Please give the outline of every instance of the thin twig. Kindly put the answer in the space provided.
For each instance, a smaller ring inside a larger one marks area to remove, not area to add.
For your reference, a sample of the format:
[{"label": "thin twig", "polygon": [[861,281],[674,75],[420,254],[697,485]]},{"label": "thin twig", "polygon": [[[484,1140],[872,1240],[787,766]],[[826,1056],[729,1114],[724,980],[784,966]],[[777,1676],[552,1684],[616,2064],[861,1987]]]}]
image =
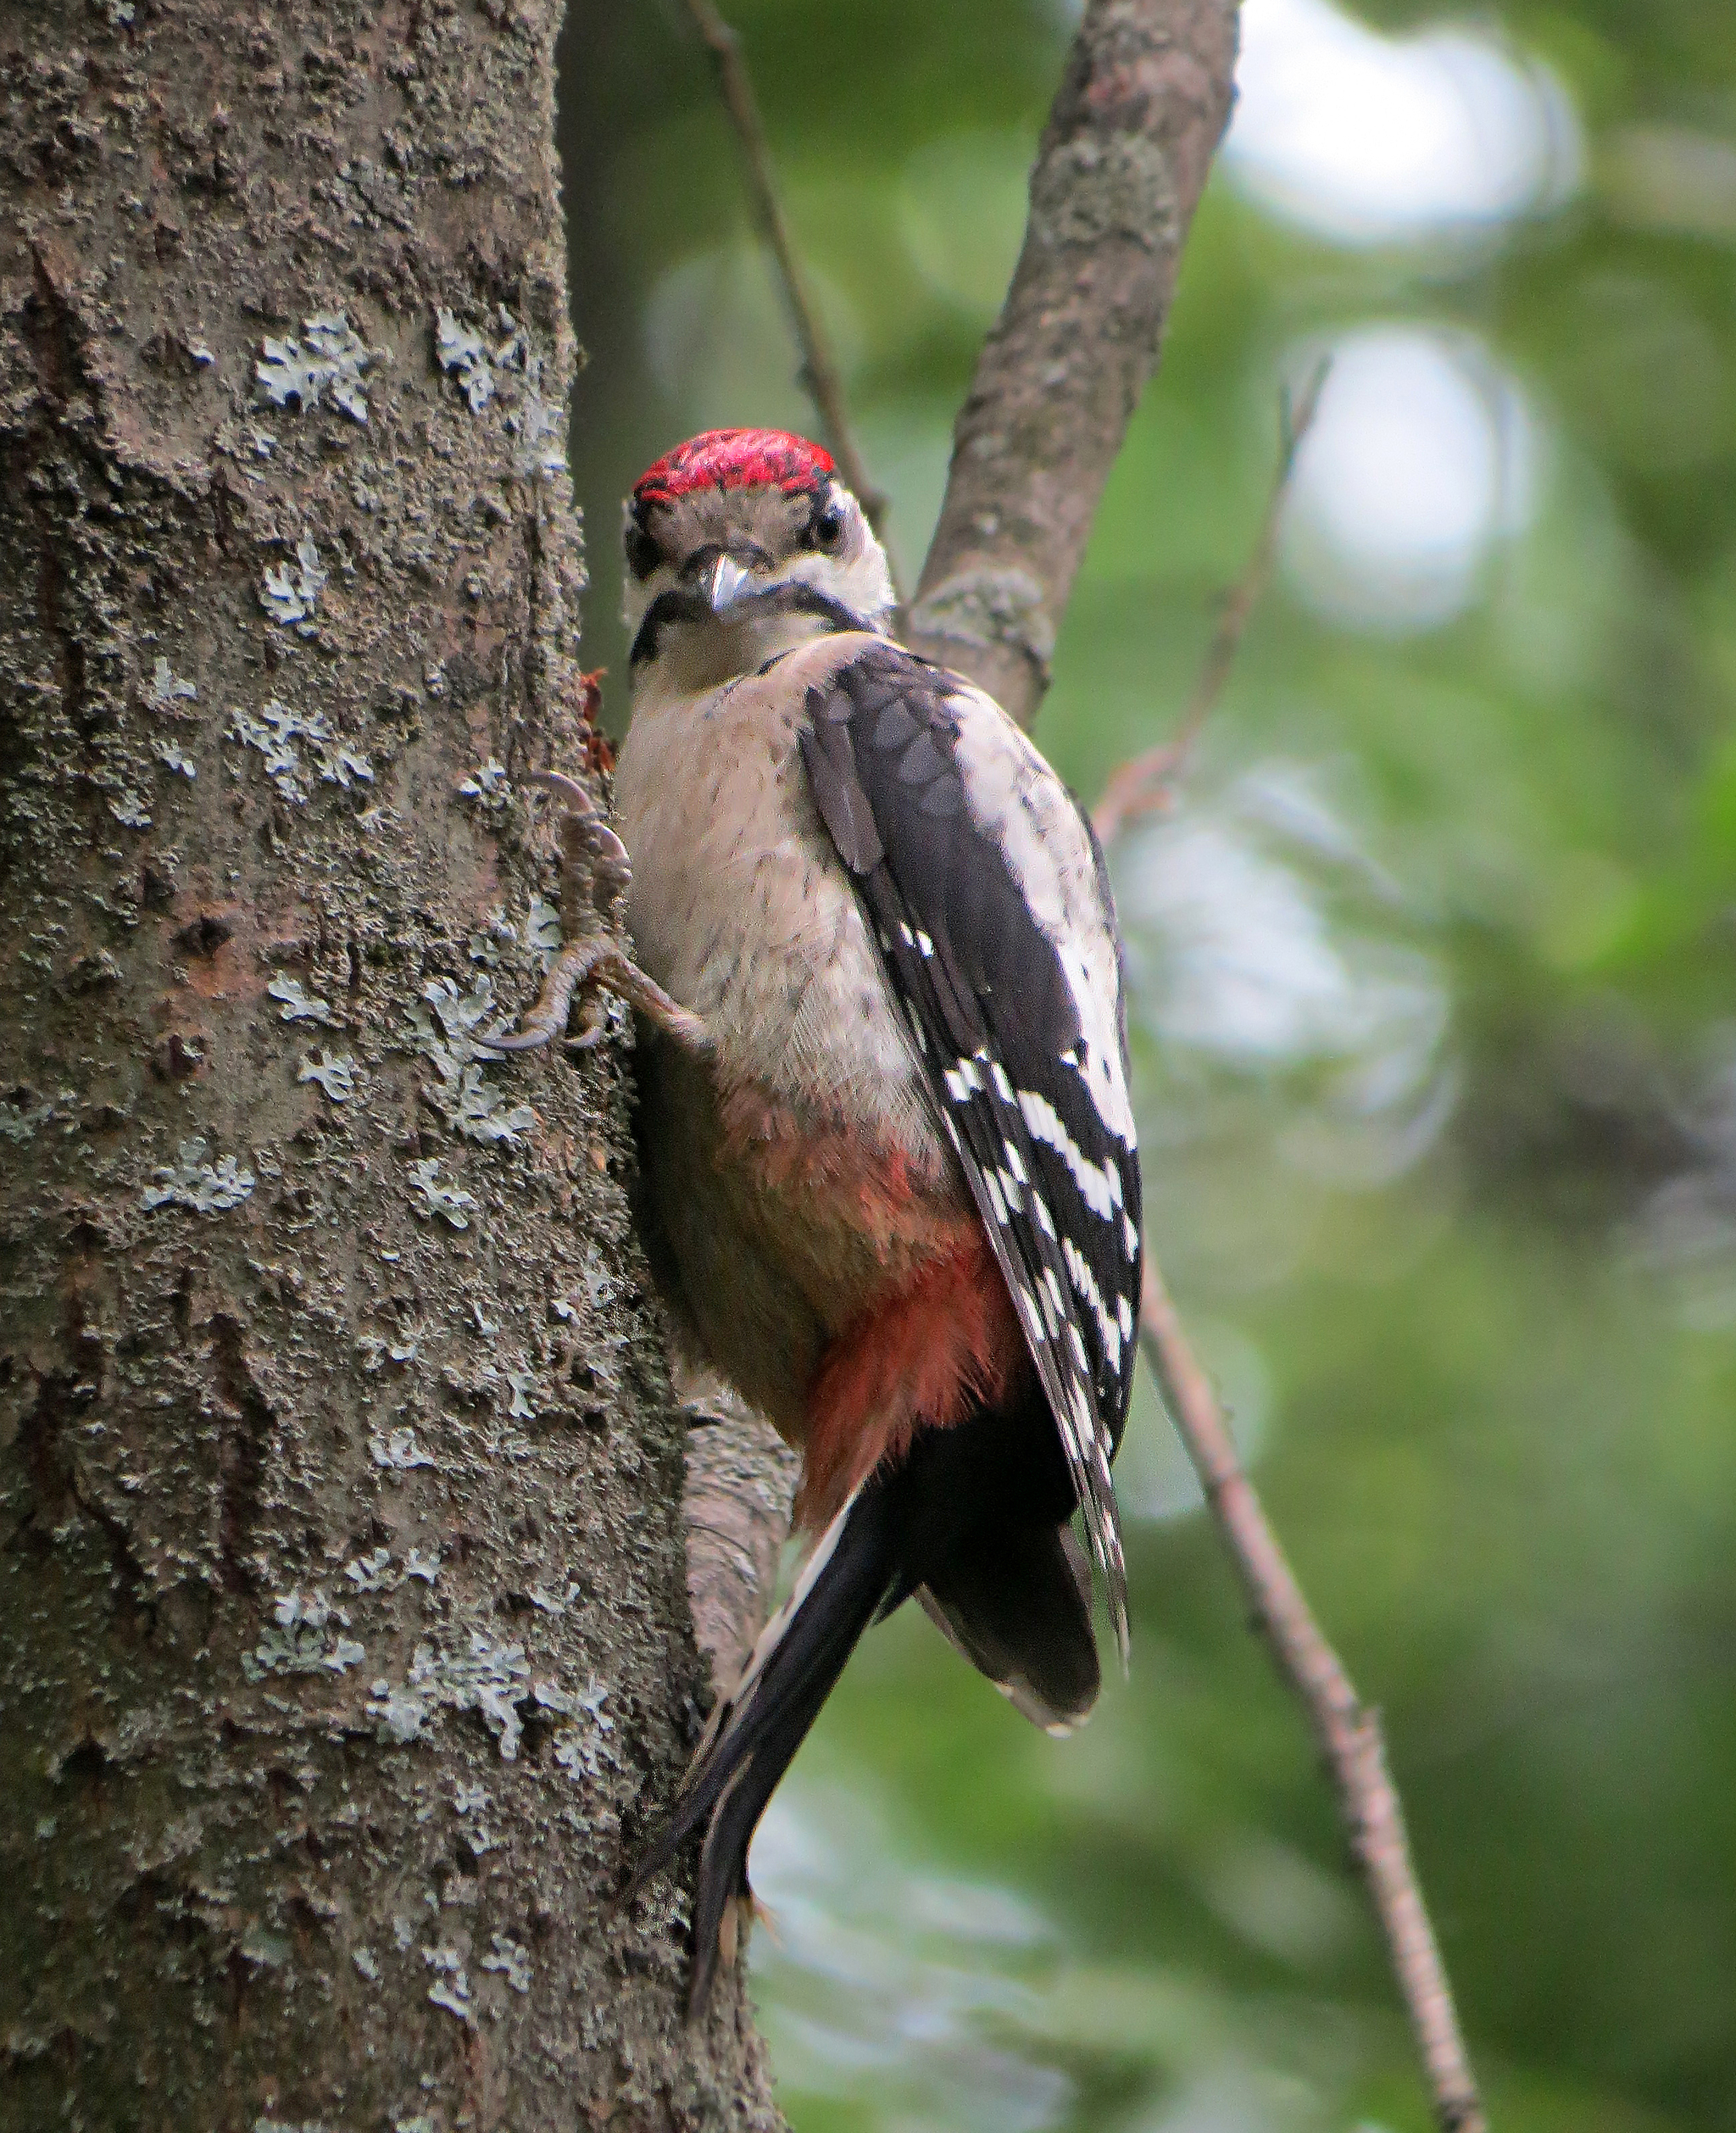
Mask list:
[{"label": "thin twig", "polygon": [[1388,1774],[1379,1714],[1363,1702],[1314,1616],[1240,1462],[1220,1406],[1186,1339],[1173,1303],[1148,1251],[1140,1321],[1141,1344],[1222,1534],[1257,1623],[1267,1638],[1278,1667],[1303,1703],[1337,1791],[1352,1851],[1369,1888],[1423,2065],[1437,2120],[1444,2133],[1486,2133],[1487,2121],[1461,2035],[1450,1987],[1410,1857],[1399,1800]]},{"label": "thin twig", "polygon": [[846,484],[854,492],[877,535],[882,532],[888,501],[884,493],[871,482],[850,426],[837,365],[805,283],[775,179],[770,150],[755,94],[737,34],[710,0],[686,0],[687,12],[709,53],[722,99],[738,137],[755,214],[778,270],[802,354],[804,382],[814,402],[830,449]]},{"label": "thin twig", "polygon": [[1181,721],[1171,738],[1127,761],[1110,774],[1093,816],[1100,839],[1108,844],[1130,820],[1162,806],[1228,682],[1249,622],[1270,580],[1283,506],[1301,445],[1315,420],[1330,361],[1321,360],[1293,406],[1287,387],[1280,395],[1280,448],[1277,464],[1255,539],[1239,577],[1222,604],[1217,624]]},{"label": "thin twig", "polygon": [[[1487,2123],[1460,2028],[1452,1993],[1410,1857],[1399,1800],[1388,1773],[1378,1713],[1361,1702],[1343,1664],[1324,1636],[1240,1462],[1220,1406],[1193,1352],[1148,1245],[1140,1321],[1141,1345],[1203,1488],[1249,1601],[1281,1672],[1303,1703],[1337,1793],[1352,1851],[1370,1891],[1443,2133],[1486,2133]],[[1161,803],[1222,693],[1250,617],[1269,579],[1281,515],[1299,448],[1316,415],[1328,365],[1320,365],[1293,409],[1287,394],[1280,402],[1280,457],[1252,553],[1224,608],[1183,718],[1174,737],[1113,772],[1093,820],[1105,844],[1134,816]]]}]

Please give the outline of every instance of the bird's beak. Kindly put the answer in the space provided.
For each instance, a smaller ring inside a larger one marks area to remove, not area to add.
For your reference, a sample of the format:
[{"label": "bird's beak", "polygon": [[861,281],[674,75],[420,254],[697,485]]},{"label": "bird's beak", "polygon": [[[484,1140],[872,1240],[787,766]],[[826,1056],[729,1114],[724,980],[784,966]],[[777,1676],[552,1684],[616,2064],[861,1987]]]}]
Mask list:
[{"label": "bird's beak", "polygon": [[717,558],[706,582],[705,596],[715,615],[722,616],[753,590],[752,575],[728,555],[724,554]]}]

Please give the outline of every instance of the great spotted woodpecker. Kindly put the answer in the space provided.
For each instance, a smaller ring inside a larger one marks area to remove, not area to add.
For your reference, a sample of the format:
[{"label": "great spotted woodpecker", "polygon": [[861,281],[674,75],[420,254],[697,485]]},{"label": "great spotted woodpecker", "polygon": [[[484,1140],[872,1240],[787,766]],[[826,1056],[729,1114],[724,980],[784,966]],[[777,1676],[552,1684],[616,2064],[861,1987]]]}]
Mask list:
[{"label": "great spotted woodpecker", "polygon": [[[1069,1523],[1079,1512],[1125,1657],[1126,1580],[1110,1470],[1127,1412],[1141,1271],[1140,1183],[1129,1094],[1120,947],[1103,858],[1077,803],[994,701],[890,638],[893,593],[884,554],[824,450],[782,432],[730,430],[691,438],[645,472],[626,508],[633,710],[614,788],[632,873],[626,911],[636,960],[594,944],[565,958],[514,1045],[545,1041],[564,1026],[576,983],[607,984],[641,1010],[639,1142],[654,1266],[680,1329],[803,1453],[796,1522],[815,1538],[793,1590],[715,1709],[665,1825],[637,1864],[637,1889],[703,1825],[691,2004],[701,2008],[748,1902],[746,1852],[761,1813],[866,1627],[914,1596],[951,1641],[1029,1717],[1059,1735],[1087,1716],[1099,1689],[1088,1564]],[[571,833],[620,878],[627,854],[593,816]]]}]

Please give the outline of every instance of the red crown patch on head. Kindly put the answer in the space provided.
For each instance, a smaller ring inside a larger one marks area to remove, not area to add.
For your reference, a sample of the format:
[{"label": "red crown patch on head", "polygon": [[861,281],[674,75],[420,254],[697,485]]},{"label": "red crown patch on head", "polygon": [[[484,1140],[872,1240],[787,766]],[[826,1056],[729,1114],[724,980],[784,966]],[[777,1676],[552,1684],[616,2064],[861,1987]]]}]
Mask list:
[{"label": "red crown patch on head", "polygon": [[776,485],[788,492],[813,488],[836,471],[832,457],[821,447],[791,433],[774,430],[739,428],[708,432],[685,441],[649,467],[634,487],[633,498],[636,505],[667,504],[681,496],[704,488],[733,489]]}]

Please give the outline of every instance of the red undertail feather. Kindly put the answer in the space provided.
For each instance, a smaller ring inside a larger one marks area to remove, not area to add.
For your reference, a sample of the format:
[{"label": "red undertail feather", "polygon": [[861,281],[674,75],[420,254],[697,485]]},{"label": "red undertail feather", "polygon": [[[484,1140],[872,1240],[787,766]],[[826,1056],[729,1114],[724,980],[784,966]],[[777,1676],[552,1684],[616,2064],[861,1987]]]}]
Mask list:
[{"label": "red undertail feather", "polygon": [[1027,1361],[1019,1323],[987,1238],[979,1230],[882,1299],[831,1345],[808,1396],[810,1426],[804,1445],[804,1476],[796,1507],[797,1523],[810,1529],[829,1521],[868,1473],[904,1453],[916,1429],[953,1428],[984,1404],[997,1404]]}]

